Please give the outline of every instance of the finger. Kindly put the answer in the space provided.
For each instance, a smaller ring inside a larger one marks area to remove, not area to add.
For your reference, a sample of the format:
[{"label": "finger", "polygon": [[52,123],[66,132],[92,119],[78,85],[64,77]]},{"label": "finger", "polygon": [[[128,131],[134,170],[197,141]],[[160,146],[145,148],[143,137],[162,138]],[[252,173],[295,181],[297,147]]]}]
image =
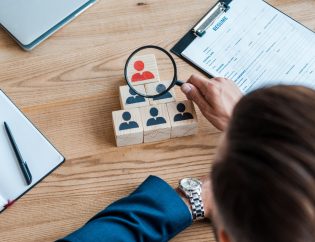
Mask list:
[{"label": "finger", "polygon": [[208,79],[201,76],[194,75],[187,81],[197,87],[208,103],[212,108],[215,108],[217,104],[218,99],[220,95],[221,87],[222,82],[224,78],[216,78]]},{"label": "finger", "polygon": [[214,77],[216,78],[212,78],[211,81],[219,83],[222,83],[228,81],[228,79],[221,77]]},{"label": "finger", "polygon": [[203,113],[207,111],[210,111],[208,110],[212,108],[211,107],[205,98],[195,86],[189,83],[186,83],[182,85],[181,89],[188,99],[196,103],[196,104]]},{"label": "finger", "polygon": [[215,114],[213,108],[209,105],[204,97],[199,91],[198,89],[189,83],[184,83],[181,88],[182,90],[186,95],[188,99],[193,101],[199,108],[202,113],[207,119],[210,122],[217,128],[222,131],[224,128],[221,122]]},{"label": "finger", "polygon": [[220,77],[215,77],[217,78],[213,78],[210,80],[214,83],[220,84],[221,85],[225,85],[229,86],[229,85],[237,87],[236,83],[232,80],[226,78]]},{"label": "finger", "polygon": [[209,90],[211,90],[211,81],[207,78],[197,75],[192,75],[188,80],[187,82],[192,84],[193,85],[197,88],[198,88],[202,95],[207,96],[208,93],[209,95]]}]

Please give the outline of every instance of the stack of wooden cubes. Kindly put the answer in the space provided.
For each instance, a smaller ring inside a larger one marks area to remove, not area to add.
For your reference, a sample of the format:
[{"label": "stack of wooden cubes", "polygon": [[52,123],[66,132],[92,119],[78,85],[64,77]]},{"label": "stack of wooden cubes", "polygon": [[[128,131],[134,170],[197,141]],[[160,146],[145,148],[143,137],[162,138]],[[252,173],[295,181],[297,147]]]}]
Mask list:
[{"label": "stack of wooden cubes", "polygon": [[[117,146],[124,146],[143,143],[154,142],[165,140],[173,138],[192,135],[196,133],[198,129],[198,122],[197,117],[193,103],[187,100],[178,102],[173,90],[157,98],[148,99],[138,95],[127,85],[120,87],[119,91],[120,95],[121,110],[112,112],[113,123]],[[159,73],[155,57],[154,55],[146,55],[137,58],[134,63],[134,69],[132,75],[137,82],[136,89],[143,93],[159,93],[169,86],[171,81],[161,81],[159,77]]]}]

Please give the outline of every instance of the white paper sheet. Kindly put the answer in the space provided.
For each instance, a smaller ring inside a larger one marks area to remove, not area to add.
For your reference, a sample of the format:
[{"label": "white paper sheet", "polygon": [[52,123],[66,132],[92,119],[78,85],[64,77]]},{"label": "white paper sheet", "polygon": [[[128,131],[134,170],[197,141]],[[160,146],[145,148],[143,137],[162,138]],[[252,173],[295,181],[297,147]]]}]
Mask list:
[{"label": "white paper sheet", "polygon": [[245,94],[260,87],[270,86],[278,84],[297,85],[303,85],[308,87],[315,88],[315,34],[265,2],[261,0],[233,0],[230,5],[230,10],[214,22],[203,37],[197,37],[184,51],[182,55],[209,74],[213,76],[219,76],[231,79],[237,84]]},{"label": "white paper sheet", "polygon": [[[1,200],[9,201],[13,201],[25,192],[49,173],[61,163],[63,162],[64,158],[45,138],[15,106],[1,90],[0,92],[0,212],[1,210]],[[27,186],[20,168],[17,161],[8,137],[5,131],[4,125],[3,124],[5,120],[8,123],[18,146],[23,157],[27,163],[33,177],[32,185]]]},{"label": "white paper sheet", "polygon": [[4,199],[0,193],[0,211],[2,211],[5,207],[6,203],[7,205],[7,200]]}]

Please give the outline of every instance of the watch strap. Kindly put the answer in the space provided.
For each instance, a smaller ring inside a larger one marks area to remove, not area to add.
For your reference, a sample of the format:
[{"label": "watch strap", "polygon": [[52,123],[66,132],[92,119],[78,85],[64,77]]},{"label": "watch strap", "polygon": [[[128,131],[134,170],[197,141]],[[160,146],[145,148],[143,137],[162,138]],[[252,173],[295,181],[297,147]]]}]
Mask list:
[{"label": "watch strap", "polygon": [[197,191],[194,191],[190,193],[189,198],[192,210],[192,216],[194,221],[199,219],[203,219],[204,217],[204,208],[201,196],[201,190]]}]

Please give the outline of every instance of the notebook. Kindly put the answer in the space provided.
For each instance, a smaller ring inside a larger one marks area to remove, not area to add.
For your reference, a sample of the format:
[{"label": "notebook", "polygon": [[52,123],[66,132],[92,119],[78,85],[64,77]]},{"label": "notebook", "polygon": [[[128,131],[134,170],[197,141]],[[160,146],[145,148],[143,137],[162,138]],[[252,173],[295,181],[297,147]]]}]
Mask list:
[{"label": "notebook", "polygon": [[290,85],[301,85],[315,89],[315,34],[310,30],[262,0],[228,0],[221,0],[200,21],[197,25],[178,42],[172,50],[172,52],[187,60],[210,77],[215,77],[219,76],[231,79],[239,86],[243,93],[247,93],[259,88],[281,84]]},{"label": "notebook", "polygon": [[[3,91],[0,90],[0,212],[4,210],[15,201],[32,188],[66,160],[41,133],[36,128],[10,100]],[[12,133],[24,160],[26,161],[33,176],[33,180],[31,184],[27,186],[20,168],[17,161],[8,137],[4,127],[4,121],[9,124]]]}]

